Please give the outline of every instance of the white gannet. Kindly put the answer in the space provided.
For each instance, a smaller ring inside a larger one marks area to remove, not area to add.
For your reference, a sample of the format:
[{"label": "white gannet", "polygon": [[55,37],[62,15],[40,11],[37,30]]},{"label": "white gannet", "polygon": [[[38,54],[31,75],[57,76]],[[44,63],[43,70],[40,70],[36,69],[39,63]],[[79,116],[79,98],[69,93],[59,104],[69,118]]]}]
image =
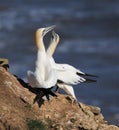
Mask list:
[{"label": "white gannet", "polygon": [[89,76],[96,77],[96,76],[84,73],[81,71],[77,69],[70,65],[66,64],[56,63],[52,56],[53,56],[53,54],[55,50],[57,45],[58,45],[59,41],[60,40],[59,35],[54,32],[52,32],[52,36],[49,47],[48,47],[47,51],[47,55],[48,55],[53,68],[57,70],[58,80],[56,85],[60,88],[64,90],[67,94],[71,95],[73,98],[77,100],[75,95],[73,87],[70,85],[75,85],[82,82],[94,82],[97,80],[88,79],[87,77]]},{"label": "white gannet", "polygon": [[57,80],[57,75],[55,69],[53,69],[50,62],[48,57],[47,56],[43,41],[43,38],[46,34],[48,32],[54,28],[56,26],[53,26],[49,27],[37,29],[36,34],[36,38],[35,36],[36,41],[36,45],[38,50],[37,53],[37,57],[35,70],[34,72],[30,71],[27,71],[27,79],[29,83],[30,86],[34,88],[41,88],[48,89],[52,87],[56,84]]}]

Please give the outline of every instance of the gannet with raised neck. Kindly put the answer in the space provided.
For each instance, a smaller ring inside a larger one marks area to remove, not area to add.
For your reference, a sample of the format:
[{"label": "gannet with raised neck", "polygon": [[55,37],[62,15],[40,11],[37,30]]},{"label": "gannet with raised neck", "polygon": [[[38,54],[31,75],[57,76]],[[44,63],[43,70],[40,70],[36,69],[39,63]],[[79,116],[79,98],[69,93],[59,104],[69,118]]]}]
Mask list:
[{"label": "gannet with raised neck", "polygon": [[88,74],[85,73],[81,71],[70,65],[66,64],[63,64],[59,63],[61,64],[56,63],[52,56],[53,56],[55,50],[58,44],[60,39],[58,34],[57,34],[54,32],[52,32],[52,36],[50,44],[47,50],[47,54],[49,58],[53,68],[57,70],[58,80],[57,85],[58,87],[63,89],[66,93],[72,96],[73,98],[77,100],[75,95],[73,87],[70,85],[75,85],[82,82],[95,82],[96,80],[86,78],[89,76],[90,77],[96,77],[96,76]]},{"label": "gannet with raised neck", "polygon": [[27,78],[30,85],[31,86],[35,88],[43,88],[47,89],[50,88],[56,84],[57,80],[57,75],[55,69],[53,69],[50,62],[48,57],[47,57],[43,41],[43,39],[46,34],[47,33],[55,27],[56,26],[50,26],[52,27],[41,28],[37,29],[35,37],[36,42],[36,46],[38,50],[37,53],[37,57],[35,70],[34,72],[30,71],[27,71]]}]

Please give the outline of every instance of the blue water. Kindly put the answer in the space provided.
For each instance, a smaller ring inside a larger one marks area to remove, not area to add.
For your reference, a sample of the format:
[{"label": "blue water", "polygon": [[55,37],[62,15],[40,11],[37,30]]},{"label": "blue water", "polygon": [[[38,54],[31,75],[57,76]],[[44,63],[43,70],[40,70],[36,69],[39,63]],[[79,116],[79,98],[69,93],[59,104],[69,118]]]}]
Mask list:
[{"label": "blue water", "polygon": [[[112,0],[76,0],[74,1],[70,0],[66,1],[62,0],[25,0],[10,0],[1,0],[0,3],[0,57],[4,57],[9,59],[10,63],[10,71],[26,80],[26,74],[27,70],[34,70],[34,62],[36,58],[36,48],[34,42],[34,33],[37,28],[52,25],[57,25],[55,31],[60,35],[61,39],[56,52],[54,56],[56,61],[63,63],[68,63],[72,65],[85,72],[94,74],[99,75],[98,83],[92,84],[81,84],[74,87],[78,100],[88,104],[96,105],[102,108],[102,112],[110,124],[115,124],[119,126],[119,67],[119,0]],[[46,39],[46,46],[48,46],[49,35]]]}]

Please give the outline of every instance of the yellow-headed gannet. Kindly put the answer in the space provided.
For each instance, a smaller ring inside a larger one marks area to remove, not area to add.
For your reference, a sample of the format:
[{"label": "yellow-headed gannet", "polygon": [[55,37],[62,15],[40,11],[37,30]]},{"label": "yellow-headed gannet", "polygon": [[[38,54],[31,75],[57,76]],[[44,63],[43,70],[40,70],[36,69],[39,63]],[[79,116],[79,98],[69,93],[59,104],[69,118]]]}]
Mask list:
[{"label": "yellow-headed gannet", "polygon": [[36,63],[35,72],[29,71],[27,71],[27,78],[30,85],[31,86],[35,88],[48,89],[49,89],[55,85],[57,81],[57,77],[56,70],[52,68],[51,64],[47,55],[46,52],[43,41],[43,38],[46,34],[48,32],[54,28],[56,26],[50,26],[52,27],[41,28],[37,29],[36,34],[36,45],[38,50],[37,53],[37,58]]}]

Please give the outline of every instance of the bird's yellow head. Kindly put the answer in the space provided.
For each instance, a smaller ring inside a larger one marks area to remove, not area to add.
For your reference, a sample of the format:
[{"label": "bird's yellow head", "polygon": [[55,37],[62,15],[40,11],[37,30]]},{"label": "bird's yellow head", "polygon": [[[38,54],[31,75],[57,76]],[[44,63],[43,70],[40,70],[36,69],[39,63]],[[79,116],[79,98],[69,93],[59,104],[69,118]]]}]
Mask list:
[{"label": "bird's yellow head", "polygon": [[52,26],[44,28],[40,28],[36,30],[36,36],[35,34],[36,44],[37,48],[40,49],[44,48],[43,39],[44,36],[50,31],[55,28],[55,25]]}]

